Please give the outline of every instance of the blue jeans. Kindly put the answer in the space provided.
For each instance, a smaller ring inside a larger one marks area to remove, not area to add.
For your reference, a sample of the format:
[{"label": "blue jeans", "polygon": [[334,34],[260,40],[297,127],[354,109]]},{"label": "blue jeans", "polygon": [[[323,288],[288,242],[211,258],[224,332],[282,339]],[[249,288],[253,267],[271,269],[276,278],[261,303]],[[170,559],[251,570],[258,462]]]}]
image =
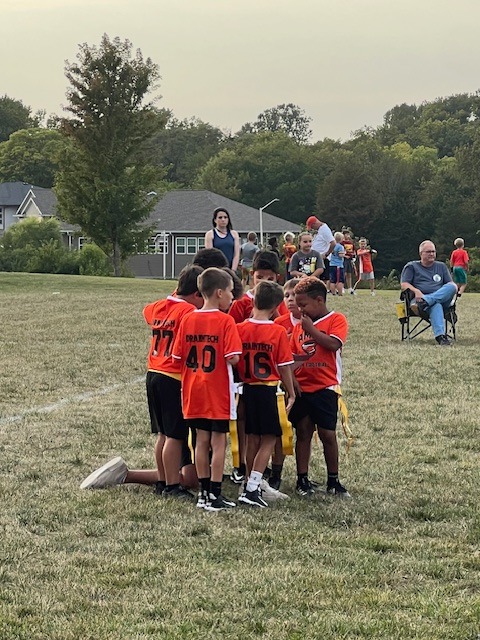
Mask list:
[{"label": "blue jeans", "polygon": [[444,312],[451,306],[452,300],[457,290],[456,285],[452,282],[445,284],[433,293],[423,295],[423,299],[429,307],[425,310],[428,313],[434,335],[436,337],[445,333],[445,327]]}]

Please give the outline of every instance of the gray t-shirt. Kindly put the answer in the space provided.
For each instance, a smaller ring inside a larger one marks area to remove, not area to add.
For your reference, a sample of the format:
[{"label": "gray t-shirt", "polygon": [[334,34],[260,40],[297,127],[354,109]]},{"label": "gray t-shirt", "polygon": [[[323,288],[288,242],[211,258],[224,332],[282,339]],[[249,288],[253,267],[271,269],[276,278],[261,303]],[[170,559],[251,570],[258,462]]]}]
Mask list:
[{"label": "gray t-shirt", "polygon": [[251,242],[247,242],[241,246],[241,265],[245,268],[251,268],[253,264],[253,259],[258,250],[258,246]]},{"label": "gray t-shirt", "polygon": [[426,267],[422,265],[420,261],[411,261],[404,266],[401,276],[401,281],[410,284],[425,294],[435,293],[442,286],[447,283],[452,281],[450,273],[444,263],[435,261],[431,267]]},{"label": "gray t-shirt", "polygon": [[313,274],[316,269],[320,268],[324,268],[324,262],[319,252],[313,250],[306,254],[299,251],[293,255],[289,266],[289,272],[298,271],[307,275],[308,276]]}]

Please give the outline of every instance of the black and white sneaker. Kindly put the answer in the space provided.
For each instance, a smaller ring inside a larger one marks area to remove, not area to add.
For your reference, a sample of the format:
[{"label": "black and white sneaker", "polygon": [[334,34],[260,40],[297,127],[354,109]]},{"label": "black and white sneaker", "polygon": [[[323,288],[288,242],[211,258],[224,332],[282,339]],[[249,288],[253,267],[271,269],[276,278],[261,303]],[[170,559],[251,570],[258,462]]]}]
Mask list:
[{"label": "black and white sneaker", "polygon": [[214,497],[211,493],[204,507],[205,511],[217,511],[229,509],[236,507],[236,503],[226,498],[220,494],[218,497]]},{"label": "black and white sneaker", "polygon": [[180,500],[194,500],[194,495],[189,491],[185,487],[179,486],[172,489],[165,488],[163,492],[162,491],[162,496],[166,498],[174,498]]},{"label": "black and white sneaker", "polygon": [[207,502],[207,500],[208,496],[206,491],[204,491],[200,490],[198,494],[197,499],[196,507],[200,509],[205,509]]},{"label": "black and white sneaker", "polygon": [[241,473],[240,469],[235,467],[234,467],[230,476],[230,480],[235,484],[242,484],[245,480],[245,475]]},{"label": "black and white sneaker", "polygon": [[307,478],[301,482],[297,482],[296,488],[296,492],[299,496],[304,497],[308,497],[314,495],[316,489],[312,485],[311,481]]},{"label": "black and white sneaker", "polygon": [[255,491],[249,491],[245,490],[239,498],[239,502],[248,505],[261,508],[268,508],[268,503],[262,498],[261,493],[257,488]]},{"label": "black and white sneaker", "polygon": [[332,496],[339,498],[347,499],[351,499],[351,495],[345,487],[337,480],[335,483],[328,486],[327,485],[326,494]]}]

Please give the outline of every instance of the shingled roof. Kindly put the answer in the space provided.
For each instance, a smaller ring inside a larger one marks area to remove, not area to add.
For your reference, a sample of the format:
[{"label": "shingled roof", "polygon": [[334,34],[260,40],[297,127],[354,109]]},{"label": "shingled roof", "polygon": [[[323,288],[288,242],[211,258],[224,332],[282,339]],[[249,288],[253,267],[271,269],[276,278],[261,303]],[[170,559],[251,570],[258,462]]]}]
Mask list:
[{"label": "shingled roof", "polygon": [[[207,190],[189,190],[185,189],[167,192],[156,205],[147,223],[154,226],[157,231],[166,230],[178,233],[203,233],[212,227],[213,211],[218,207],[225,207],[231,216],[233,228],[240,233],[246,233],[259,228],[259,210]],[[265,212],[263,212],[263,229],[265,233],[289,230],[298,233],[301,229],[298,225]]]}]

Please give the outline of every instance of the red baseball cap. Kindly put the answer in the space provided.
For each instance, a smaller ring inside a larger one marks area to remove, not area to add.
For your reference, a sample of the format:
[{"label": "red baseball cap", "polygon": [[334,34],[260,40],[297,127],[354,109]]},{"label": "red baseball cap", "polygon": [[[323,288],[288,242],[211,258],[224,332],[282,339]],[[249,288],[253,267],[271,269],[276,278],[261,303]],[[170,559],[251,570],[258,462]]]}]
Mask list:
[{"label": "red baseball cap", "polygon": [[309,217],[306,222],[307,229],[308,229],[312,228],[314,224],[320,222],[318,218],[317,217],[312,215],[312,216]]}]

